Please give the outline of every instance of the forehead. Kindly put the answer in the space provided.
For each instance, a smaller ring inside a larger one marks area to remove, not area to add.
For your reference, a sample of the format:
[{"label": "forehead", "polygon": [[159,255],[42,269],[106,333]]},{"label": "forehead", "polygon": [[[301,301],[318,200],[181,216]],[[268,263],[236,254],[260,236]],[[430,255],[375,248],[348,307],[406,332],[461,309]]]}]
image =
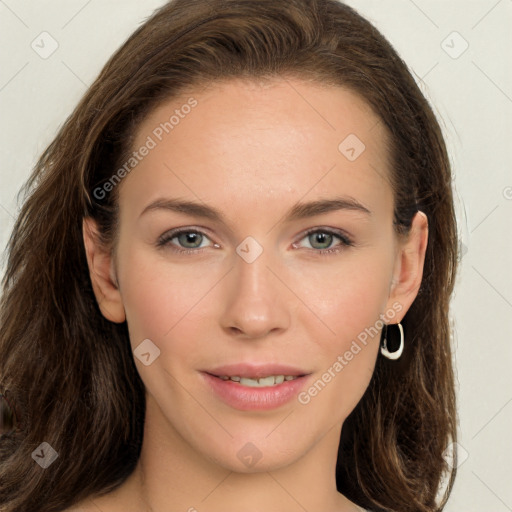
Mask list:
[{"label": "forehead", "polygon": [[141,211],[148,202],[159,197],[177,197],[204,201],[225,211],[227,205],[234,215],[246,210],[276,213],[276,204],[292,203],[307,195],[308,199],[343,194],[349,195],[383,213],[389,213],[392,203],[392,193],[387,182],[388,171],[387,132],[368,104],[358,95],[348,89],[289,79],[258,82],[240,79],[217,83],[162,103],[148,115],[138,128],[132,150],[137,151],[144,146],[151,148],[121,183],[120,206],[129,205],[132,212]]}]

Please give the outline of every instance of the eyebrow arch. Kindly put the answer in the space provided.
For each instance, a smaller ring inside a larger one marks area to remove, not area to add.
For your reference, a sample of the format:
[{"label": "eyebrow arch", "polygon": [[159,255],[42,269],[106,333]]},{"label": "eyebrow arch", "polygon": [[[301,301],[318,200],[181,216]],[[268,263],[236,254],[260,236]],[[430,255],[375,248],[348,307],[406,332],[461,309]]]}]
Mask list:
[{"label": "eyebrow arch", "polygon": [[[337,197],[329,199],[322,199],[304,203],[297,203],[291,207],[284,217],[282,222],[290,222],[311,217],[318,215],[340,210],[344,210],[361,212],[371,216],[372,212],[367,208],[355,199],[351,197]],[[195,202],[176,199],[159,198],[147,205],[141,213],[139,217],[150,211],[160,210],[162,209],[215,221],[226,225],[227,223],[222,213],[217,209],[208,205]]]}]

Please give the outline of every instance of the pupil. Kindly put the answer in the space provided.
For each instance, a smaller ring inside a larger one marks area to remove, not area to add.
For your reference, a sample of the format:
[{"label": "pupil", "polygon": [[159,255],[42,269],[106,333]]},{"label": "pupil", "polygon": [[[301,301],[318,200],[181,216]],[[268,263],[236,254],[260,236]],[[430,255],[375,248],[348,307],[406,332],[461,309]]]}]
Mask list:
[{"label": "pupil", "polygon": [[[189,244],[193,247],[197,247],[201,243],[201,239],[202,235],[198,233],[183,233],[179,236],[180,240],[180,244],[187,246],[187,244]],[[199,244],[197,245],[198,240]],[[196,242],[196,245],[193,243]]]},{"label": "pupil", "polygon": [[[322,245],[323,246],[319,248],[325,248],[329,246],[331,244],[332,240],[332,235],[331,235],[327,233],[317,233],[312,236],[317,240],[320,245]],[[314,246],[314,244],[311,245]]]}]

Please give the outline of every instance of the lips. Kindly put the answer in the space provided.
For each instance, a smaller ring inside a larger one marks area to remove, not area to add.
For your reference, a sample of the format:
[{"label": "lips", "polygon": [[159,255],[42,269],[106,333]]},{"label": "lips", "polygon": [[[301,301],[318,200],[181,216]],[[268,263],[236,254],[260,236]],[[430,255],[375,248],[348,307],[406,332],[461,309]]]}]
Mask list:
[{"label": "lips", "polygon": [[294,399],[308,381],[309,371],[294,366],[278,364],[247,364],[243,363],[221,366],[200,372],[206,384],[216,397],[231,407],[242,411],[257,410],[263,411],[278,408]]},{"label": "lips", "polygon": [[309,375],[309,371],[290,365],[278,364],[252,363],[240,363],[225,365],[203,371],[209,374],[221,378],[225,376],[230,377],[236,377],[254,379],[259,379],[274,376],[284,375],[282,376],[299,377]]},{"label": "lips", "polygon": [[249,378],[237,376],[220,376],[219,378],[225,381],[229,380],[233,382],[237,382],[241,385],[252,387],[261,387],[272,386],[281,384],[285,381],[290,381],[299,378],[298,376],[271,375],[273,376],[257,378]]}]

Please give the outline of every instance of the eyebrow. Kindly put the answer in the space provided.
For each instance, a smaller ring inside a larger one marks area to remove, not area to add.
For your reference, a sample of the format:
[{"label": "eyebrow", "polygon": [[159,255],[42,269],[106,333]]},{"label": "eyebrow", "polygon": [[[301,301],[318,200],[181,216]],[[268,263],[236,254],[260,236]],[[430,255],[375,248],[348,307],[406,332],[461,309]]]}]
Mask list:
[{"label": "eyebrow", "polygon": [[[285,215],[282,222],[290,222],[307,218],[335,211],[343,210],[361,212],[367,215],[371,216],[372,212],[357,200],[351,197],[336,197],[328,199],[322,199],[304,203],[297,203],[291,207]],[[212,220],[227,225],[224,215],[217,208],[196,202],[176,199],[163,198],[159,198],[147,205],[141,213],[139,217],[143,216],[147,212],[158,210],[167,210],[192,216]]]}]

